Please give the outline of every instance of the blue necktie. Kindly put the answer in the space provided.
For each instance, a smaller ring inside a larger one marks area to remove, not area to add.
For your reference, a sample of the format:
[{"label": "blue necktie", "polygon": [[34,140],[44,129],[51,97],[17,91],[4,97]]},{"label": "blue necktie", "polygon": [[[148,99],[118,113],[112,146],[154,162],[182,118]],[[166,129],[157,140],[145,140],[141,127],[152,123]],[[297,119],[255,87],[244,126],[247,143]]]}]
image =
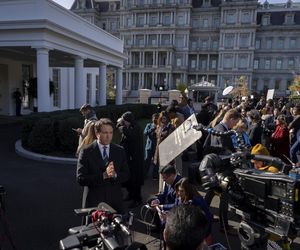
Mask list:
[{"label": "blue necktie", "polygon": [[107,149],[107,146],[104,146],[103,149],[103,159],[106,166],[108,163],[108,157],[106,149]]}]

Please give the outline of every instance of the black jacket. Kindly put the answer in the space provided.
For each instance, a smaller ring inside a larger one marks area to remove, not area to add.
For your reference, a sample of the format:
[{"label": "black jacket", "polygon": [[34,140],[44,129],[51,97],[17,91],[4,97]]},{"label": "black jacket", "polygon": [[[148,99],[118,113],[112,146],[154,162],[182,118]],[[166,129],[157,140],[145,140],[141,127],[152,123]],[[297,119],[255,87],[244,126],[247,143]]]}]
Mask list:
[{"label": "black jacket", "polygon": [[[224,135],[218,136],[210,134],[209,134],[204,144],[204,153],[206,154],[210,153],[223,154],[228,154],[235,151],[232,140],[230,136],[231,135]],[[221,132],[227,132],[228,130],[224,124],[220,123],[213,128],[213,130]]]},{"label": "black jacket", "polygon": [[92,144],[82,149],[79,155],[77,166],[77,175],[76,175],[78,183],[82,186],[87,186],[89,189],[88,194],[86,200],[86,207],[93,207],[97,206],[101,201],[106,203],[118,211],[118,212],[123,210],[122,197],[121,184],[127,181],[129,177],[129,171],[126,158],[125,152],[123,148],[119,146],[114,144],[110,144],[109,161],[113,161],[115,170],[117,177],[115,178],[103,179],[103,174],[106,170],[106,166],[97,143],[95,140]]}]

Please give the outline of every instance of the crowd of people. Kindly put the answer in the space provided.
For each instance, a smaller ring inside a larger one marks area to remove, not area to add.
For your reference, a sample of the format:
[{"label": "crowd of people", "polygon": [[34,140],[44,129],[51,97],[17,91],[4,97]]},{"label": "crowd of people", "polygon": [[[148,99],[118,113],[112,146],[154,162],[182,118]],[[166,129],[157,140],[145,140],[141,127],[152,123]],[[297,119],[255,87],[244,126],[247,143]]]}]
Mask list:
[{"label": "crowd of people", "polygon": [[[241,143],[253,154],[269,155],[280,158],[284,162],[298,164],[298,151],[300,147],[300,105],[291,103],[281,98],[276,101],[271,99],[266,101],[264,97],[257,100],[246,97],[223,101],[219,107],[213,102],[211,97],[207,97],[198,114],[193,107],[193,100],[182,98],[179,102],[175,100],[164,110],[160,110],[152,116],[152,120],[144,127],[144,135],[147,141],[144,149],[143,142],[143,131],[130,111],[125,112],[118,121],[116,126],[121,134],[121,140],[118,145],[112,143],[113,131],[113,123],[108,119],[97,119],[90,105],[84,105],[80,110],[86,119],[84,128],[76,130],[81,137],[77,152],[78,159],[77,172],[77,180],[81,186],[84,186],[83,206],[92,206],[100,202],[106,202],[120,212],[124,212],[124,208],[121,195],[121,187],[125,187],[128,192],[127,197],[123,199],[132,201],[129,207],[133,208],[142,204],[141,188],[145,180],[150,174],[153,179],[160,178],[163,183],[161,191],[147,202],[154,215],[157,228],[163,231],[167,249],[178,249],[172,235],[171,217],[180,217],[190,209],[190,216],[196,216],[197,212],[194,208],[199,208],[202,212],[200,220],[203,225],[200,242],[195,240],[197,247],[204,243],[208,245],[212,244],[211,225],[213,218],[209,208],[212,198],[217,194],[220,198],[219,214],[220,220],[220,230],[230,232],[227,216],[228,208],[228,198],[226,193],[207,192],[205,197],[201,196],[187,178],[182,178],[176,159],[160,169],[159,162],[159,144],[166,138],[191,115],[195,114],[198,122],[219,132],[224,132],[234,129],[237,133],[233,135],[216,136],[210,133],[204,134],[197,142],[197,154],[198,160],[207,163],[214,160],[213,154],[227,155],[236,151]],[[253,161],[253,167],[263,171],[276,172],[280,170],[273,166],[269,166],[260,161]]]}]

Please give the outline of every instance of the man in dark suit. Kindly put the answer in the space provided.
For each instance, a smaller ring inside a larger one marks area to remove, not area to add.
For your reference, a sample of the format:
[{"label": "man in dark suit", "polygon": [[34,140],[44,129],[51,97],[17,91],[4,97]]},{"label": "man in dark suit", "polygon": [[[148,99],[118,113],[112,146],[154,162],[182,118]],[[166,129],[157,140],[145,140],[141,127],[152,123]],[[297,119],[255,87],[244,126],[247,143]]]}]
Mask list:
[{"label": "man in dark suit", "polygon": [[182,177],[181,176],[177,174],[174,164],[174,161],[166,166],[163,167],[160,171],[160,173],[164,182],[163,186],[163,190],[154,197],[151,197],[147,202],[150,207],[150,211],[153,215],[154,217],[154,221],[156,228],[154,229],[159,230],[161,230],[161,222],[159,217],[157,213],[156,207],[158,206],[159,209],[164,211],[169,210],[173,207],[174,207],[175,203],[176,196],[175,185],[180,181]]},{"label": "man in dark suit", "polygon": [[187,105],[186,106],[182,108],[182,113],[184,114],[184,118],[186,119],[191,116],[191,115],[195,113],[195,110],[193,106],[193,101],[190,97],[187,101]]},{"label": "man in dark suit", "polygon": [[[230,154],[235,150],[233,144],[232,140],[230,135],[213,135],[209,134],[204,144],[204,150],[207,155],[207,153],[226,154]],[[213,128],[214,131],[222,132],[226,132],[232,129],[238,122],[241,118],[241,114],[235,109],[231,109],[226,112],[222,121]]]},{"label": "man in dark suit", "polygon": [[[220,155],[226,155],[230,154],[235,151],[232,140],[230,135],[224,135],[218,136],[209,134],[205,142],[204,146],[204,150],[206,154],[210,153],[214,153]],[[228,233],[233,233],[231,229],[228,224],[228,215],[227,217],[228,209],[228,194],[224,191],[219,192],[219,190],[210,189],[205,196],[205,200],[208,205],[210,205],[212,200],[215,195],[219,195],[220,199],[219,207],[220,227],[223,233],[226,229]],[[238,122],[241,118],[241,114],[235,109],[231,109],[226,112],[222,121],[213,128],[215,131],[222,132],[226,132],[233,128]],[[202,160],[205,161],[206,157]]]},{"label": "man in dark suit", "polygon": [[151,207],[160,206],[160,209],[165,210],[169,210],[174,206],[176,197],[175,185],[177,184],[180,179],[181,181],[181,176],[177,174],[174,164],[175,163],[171,163],[160,170],[160,173],[164,182],[163,189],[154,199],[149,199],[148,203]]},{"label": "man in dark suit", "polygon": [[16,116],[21,116],[21,112],[22,100],[22,95],[18,87],[15,92],[13,94],[13,98],[15,99],[16,107]]},{"label": "man in dark suit", "polygon": [[129,208],[137,207],[142,204],[142,199],[141,188],[144,183],[144,159],[143,132],[141,128],[135,119],[133,113],[129,111],[127,111],[118,119],[117,126],[121,134],[120,145],[124,147],[126,153],[127,161],[130,173],[130,177],[125,186],[128,192],[128,196],[124,200],[128,201],[131,200],[131,204],[129,204]]},{"label": "man in dark suit", "polygon": [[83,207],[96,207],[100,202],[104,202],[113,207],[116,211],[121,213],[124,212],[124,206],[122,200],[121,184],[126,182],[129,177],[129,171],[125,151],[121,146],[111,143],[113,135],[113,125],[110,119],[104,118],[96,122],[95,127],[95,131],[97,139],[96,141],[81,150],[78,160],[77,169],[77,181],[81,186],[85,186],[85,190],[83,200]]}]

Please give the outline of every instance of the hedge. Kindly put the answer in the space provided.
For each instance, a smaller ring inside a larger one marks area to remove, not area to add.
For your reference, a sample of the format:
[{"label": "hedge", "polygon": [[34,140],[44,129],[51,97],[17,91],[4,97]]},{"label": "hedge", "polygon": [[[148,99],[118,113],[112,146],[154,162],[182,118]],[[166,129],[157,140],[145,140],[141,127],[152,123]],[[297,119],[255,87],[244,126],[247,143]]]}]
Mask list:
[{"label": "hedge", "polygon": [[55,146],[55,139],[54,122],[53,120],[45,118],[41,118],[43,119],[39,119],[38,123],[34,125],[32,130],[28,136],[28,145],[32,150],[32,151],[40,153],[49,152],[53,151],[53,150]]},{"label": "hedge", "polygon": [[[74,153],[78,145],[78,134],[71,129],[74,128],[83,127],[84,119],[77,108],[73,110],[67,110],[43,113],[34,113],[24,118],[23,120],[21,137],[22,145],[32,151],[40,153],[45,153],[59,151],[63,153]],[[156,105],[142,104],[125,104],[123,105],[109,105],[94,108],[98,118],[102,118],[106,117],[111,119],[115,123],[122,114],[127,111],[131,111],[137,120],[144,119],[150,119],[152,114],[157,111]]]}]

